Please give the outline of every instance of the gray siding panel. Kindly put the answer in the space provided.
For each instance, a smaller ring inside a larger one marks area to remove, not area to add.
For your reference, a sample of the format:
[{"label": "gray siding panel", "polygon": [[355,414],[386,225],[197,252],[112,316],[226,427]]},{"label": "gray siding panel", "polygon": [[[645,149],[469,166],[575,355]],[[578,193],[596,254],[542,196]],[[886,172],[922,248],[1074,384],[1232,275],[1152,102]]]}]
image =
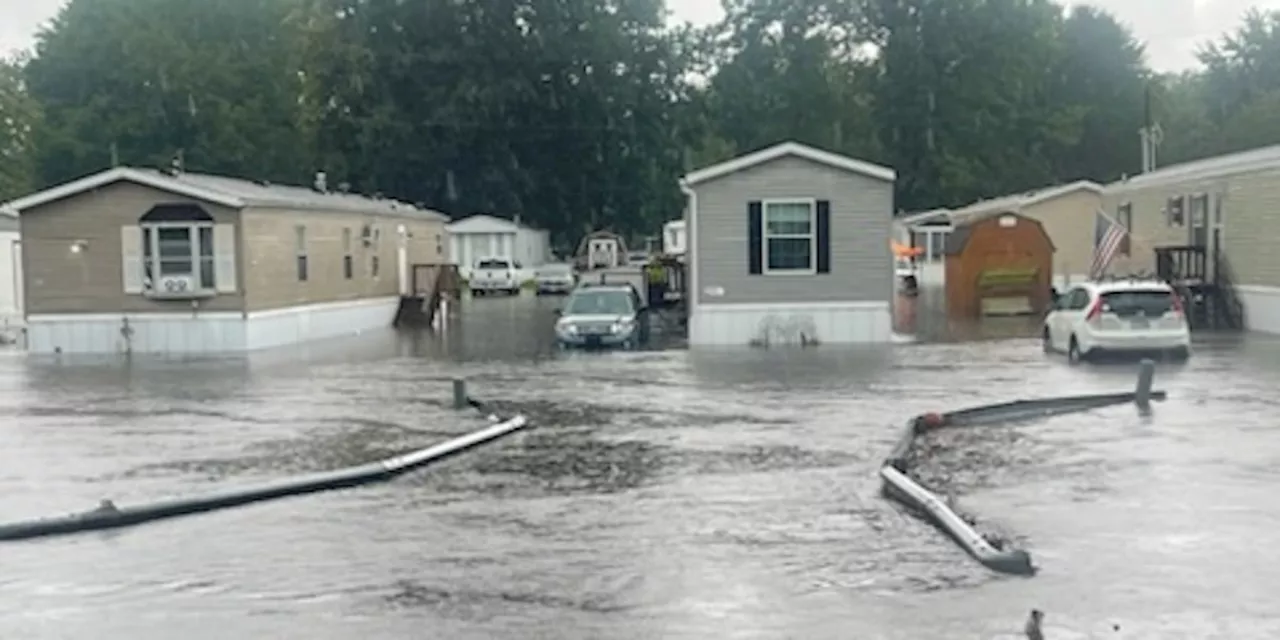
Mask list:
[{"label": "gray siding panel", "polygon": [[[753,303],[889,301],[892,295],[893,271],[889,241],[892,231],[893,183],[793,157],[786,157],[695,186],[697,213],[692,254],[697,263],[697,302],[710,304]],[[830,201],[830,272],[809,276],[748,274],[748,203],[754,200],[805,198]],[[724,296],[707,296],[704,290],[709,287],[723,288]]]}]

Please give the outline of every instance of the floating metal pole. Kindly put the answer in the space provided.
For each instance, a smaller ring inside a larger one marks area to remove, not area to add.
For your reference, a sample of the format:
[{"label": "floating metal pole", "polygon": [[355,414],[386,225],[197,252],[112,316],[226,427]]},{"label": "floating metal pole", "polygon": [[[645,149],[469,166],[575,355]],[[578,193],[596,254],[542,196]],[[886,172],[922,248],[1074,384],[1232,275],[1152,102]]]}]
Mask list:
[{"label": "floating metal pole", "polygon": [[1019,575],[1034,575],[1036,571],[1029,554],[1022,550],[1000,550],[995,548],[980,534],[934,494],[917,483],[908,476],[892,466],[886,465],[881,468],[880,474],[883,481],[897,490],[896,495],[900,501],[926,514],[935,525],[942,529],[975,559],[994,571]]},{"label": "floating metal pole", "polygon": [[226,490],[198,497],[173,499],[130,507],[118,507],[106,501],[98,509],[59,517],[0,525],[0,540],[9,541],[131,526],[147,522],[222,509],[279,498],[387,481],[397,476],[509,435],[526,427],[529,421],[523,416],[517,416],[503,422],[421,450],[371,463],[293,478],[284,479],[256,486]]}]

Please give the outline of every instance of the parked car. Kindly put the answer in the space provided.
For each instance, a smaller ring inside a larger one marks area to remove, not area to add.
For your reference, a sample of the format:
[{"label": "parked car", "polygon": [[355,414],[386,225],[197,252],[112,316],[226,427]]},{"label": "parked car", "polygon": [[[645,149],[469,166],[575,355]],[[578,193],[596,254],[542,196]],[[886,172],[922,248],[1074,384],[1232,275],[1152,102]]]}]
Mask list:
[{"label": "parked car", "polygon": [[536,295],[555,294],[569,294],[577,284],[578,278],[573,265],[564,263],[554,263],[538,267],[535,272]]},{"label": "parked car", "polygon": [[1149,280],[1127,281],[1082,282],[1058,296],[1044,323],[1042,337],[1045,352],[1065,352],[1070,362],[1075,363],[1103,354],[1166,354],[1177,360],[1185,360],[1191,353],[1189,324],[1183,310],[1181,299],[1169,284]]},{"label": "parked car", "polygon": [[511,261],[504,258],[491,258],[478,261],[473,269],[468,286],[473,296],[480,296],[498,292],[503,292],[513,295],[519,294],[521,284],[518,273],[519,266]]},{"label": "parked car", "polygon": [[649,337],[649,311],[635,287],[628,284],[587,284],[577,287],[568,299],[555,326],[556,339],[563,348],[586,347],[610,347],[633,348],[647,344]]}]

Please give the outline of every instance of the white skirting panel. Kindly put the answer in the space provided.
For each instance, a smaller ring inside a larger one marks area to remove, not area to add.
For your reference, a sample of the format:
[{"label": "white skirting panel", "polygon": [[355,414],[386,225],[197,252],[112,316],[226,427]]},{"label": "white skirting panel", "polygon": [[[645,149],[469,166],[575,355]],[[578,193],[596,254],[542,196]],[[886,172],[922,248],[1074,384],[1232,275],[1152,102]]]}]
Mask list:
[{"label": "white skirting panel", "polygon": [[696,304],[689,321],[689,346],[744,346],[756,344],[799,344],[807,340],[822,344],[882,344],[892,342],[890,302],[874,302],[751,304]]},{"label": "white skirting panel", "polygon": [[1273,334],[1280,334],[1280,287],[1252,285],[1238,285],[1235,289],[1237,296],[1244,308],[1245,330]]},{"label": "white skirting panel", "polygon": [[215,312],[196,314],[69,314],[30,315],[27,320],[27,347],[32,353],[95,354],[123,353],[146,354],[206,354],[248,351],[356,334],[366,330],[391,326],[397,310],[398,297],[285,308],[255,313]]},{"label": "white skirting panel", "polygon": [[95,354],[114,353],[162,354],[175,353],[212,353],[245,350],[245,326],[242,313],[221,313],[199,314],[136,314],[132,315],[86,314],[34,315],[28,316],[27,339],[28,350],[34,353]]},{"label": "white skirting panel", "polygon": [[316,340],[353,335],[372,329],[391,327],[398,309],[399,297],[388,297],[338,303],[293,307],[249,314],[247,338],[247,349],[254,350],[301,343]]}]

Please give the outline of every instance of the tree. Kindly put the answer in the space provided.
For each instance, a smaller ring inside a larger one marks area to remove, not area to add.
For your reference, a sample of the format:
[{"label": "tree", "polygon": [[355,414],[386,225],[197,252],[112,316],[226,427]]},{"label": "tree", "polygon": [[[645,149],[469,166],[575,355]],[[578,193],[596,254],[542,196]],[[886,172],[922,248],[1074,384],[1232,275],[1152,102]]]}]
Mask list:
[{"label": "tree", "polygon": [[31,142],[32,128],[37,125],[39,114],[38,106],[27,92],[22,77],[22,58],[0,59],[0,204],[31,192],[35,184],[34,166]]},{"label": "tree", "polygon": [[717,48],[726,52],[704,95],[712,131],[709,147],[747,152],[789,139],[874,160],[882,154],[873,134],[868,90],[874,70],[868,58],[857,49],[847,3],[808,2],[797,0],[734,0],[728,3],[726,19],[711,36]]},{"label": "tree", "polygon": [[354,184],[430,203],[451,213],[491,212],[518,216],[552,230],[559,244],[575,240],[584,229],[606,227],[625,233],[650,229],[680,210],[676,180],[684,165],[683,151],[691,134],[675,118],[685,100],[683,35],[663,30],[663,4],[658,0],[522,0],[401,3],[385,1],[320,0],[336,18],[316,30],[314,50],[336,52],[313,57],[314,96],[308,102],[323,106],[318,131],[322,156],[343,162],[342,174]]},{"label": "tree", "polygon": [[300,123],[300,47],[296,30],[288,28],[297,5],[285,0],[72,0],[38,37],[36,55],[24,69],[31,95],[44,107],[44,122],[36,130],[37,172],[44,185],[100,170],[115,160],[134,165],[166,164],[181,150],[190,169],[280,181],[307,179],[312,172],[312,145]]},{"label": "tree", "polygon": [[1107,12],[1087,6],[1074,6],[1061,28],[1062,58],[1055,71],[1059,79],[1055,100],[1079,107],[1082,120],[1078,142],[1065,150],[1060,158],[1058,177],[1063,180],[1088,179],[1108,183],[1124,174],[1135,174],[1141,170],[1141,146],[1138,131],[1144,126],[1150,75],[1144,63],[1143,48],[1126,28]]}]

